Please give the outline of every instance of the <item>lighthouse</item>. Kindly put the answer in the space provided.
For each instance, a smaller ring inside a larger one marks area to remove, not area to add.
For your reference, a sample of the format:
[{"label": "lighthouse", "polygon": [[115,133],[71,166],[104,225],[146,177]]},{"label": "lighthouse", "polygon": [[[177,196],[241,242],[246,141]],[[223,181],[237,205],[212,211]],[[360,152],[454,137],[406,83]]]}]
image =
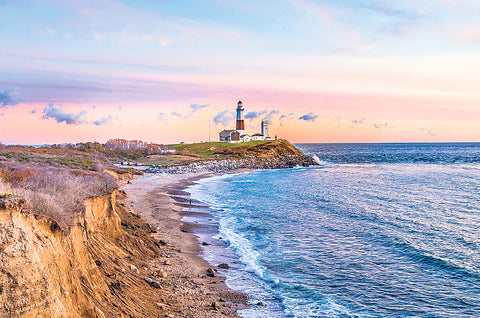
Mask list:
[{"label": "lighthouse", "polygon": [[240,132],[243,132],[245,129],[244,116],[243,112],[244,110],[243,105],[241,101],[239,101],[237,105],[236,114],[236,130]]}]

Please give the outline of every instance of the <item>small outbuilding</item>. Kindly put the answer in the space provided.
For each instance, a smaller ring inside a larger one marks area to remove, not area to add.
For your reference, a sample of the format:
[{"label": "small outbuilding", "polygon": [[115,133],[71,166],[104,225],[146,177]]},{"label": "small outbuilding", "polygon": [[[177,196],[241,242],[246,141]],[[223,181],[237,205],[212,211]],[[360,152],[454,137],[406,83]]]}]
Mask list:
[{"label": "small outbuilding", "polygon": [[251,140],[256,141],[265,140],[265,138],[262,134],[258,133],[255,133],[257,134],[253,134],[251,137]]},{"label": "small outbuilding", "polygon": [[240,141],[243,142],[248,142],[252,140],[250,135],[246,134],[244,134],[240,136]]}]

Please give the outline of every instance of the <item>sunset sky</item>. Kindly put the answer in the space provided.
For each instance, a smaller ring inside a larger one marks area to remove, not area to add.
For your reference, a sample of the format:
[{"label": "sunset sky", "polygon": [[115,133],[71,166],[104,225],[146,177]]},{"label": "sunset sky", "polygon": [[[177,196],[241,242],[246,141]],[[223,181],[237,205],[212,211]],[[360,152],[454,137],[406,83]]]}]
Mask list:
[{"label": "sunset sky", "polygon": [[243,101],[247,118],[247,132],[258,132],[262,118],[271,120],[270,133],[295,142],[403,142],[480,141],[480,2],[472,0],[407,0],[403,1],[355,0],[256,0],[153,1],[73,0],[0,0],[0,141],[9,144],[36,144],[107,140],[116,137],[166,143],[207,141],[210,121],[211,140],[217,140],[219,130],[233,127],[233,113],[239,98]]}]

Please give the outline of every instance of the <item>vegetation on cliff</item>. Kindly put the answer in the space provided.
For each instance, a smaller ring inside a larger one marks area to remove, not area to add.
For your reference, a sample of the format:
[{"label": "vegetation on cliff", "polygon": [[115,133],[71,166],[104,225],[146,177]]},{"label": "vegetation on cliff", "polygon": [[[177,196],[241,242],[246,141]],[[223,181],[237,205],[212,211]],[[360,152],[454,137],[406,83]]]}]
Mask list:
[{"label": "vegetation on cliff", "polygon": [[107,195],[117,188],[117,182],[113,174],[127,174],[129,170],[119,168],[115,166],[102,154],[84,152],[72,149],[66,149],[45,147],[39,148],[20,146],[0,146],[0,196],[16,195],[23,197],[26,201],[23,210],[39,215],[47,216],[57,222],[62,229],[67,229],[71,224],[76,213],[82,214],[84,210],[84,201],[89,198]]},{"label": "vegetation on cliff", "polygon": [[205,143],[183,144],[173,145],[179,154],[194,156],[204,159],[230,159],[235,158],[239,159],[257,157],[265,158],[286,155],[292,155],[305,156],[288,141],[283,139],[281,140],[259,141],[254,141],[242,143],[235,143],[213,142]]}]

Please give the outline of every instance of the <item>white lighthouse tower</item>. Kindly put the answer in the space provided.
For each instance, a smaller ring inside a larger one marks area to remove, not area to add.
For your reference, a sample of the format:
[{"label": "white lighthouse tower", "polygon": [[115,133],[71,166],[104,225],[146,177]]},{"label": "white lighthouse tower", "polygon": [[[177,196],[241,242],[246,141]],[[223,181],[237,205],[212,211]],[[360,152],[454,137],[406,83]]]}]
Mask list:
[{"label": "white lighthouse tower", "polygon": [[236,130],[240,132],[241,133],[245,130],[244,115],[243,113],[244,111],[243,105],[241,101],[239,101],[237,105],[236,114]]}]

